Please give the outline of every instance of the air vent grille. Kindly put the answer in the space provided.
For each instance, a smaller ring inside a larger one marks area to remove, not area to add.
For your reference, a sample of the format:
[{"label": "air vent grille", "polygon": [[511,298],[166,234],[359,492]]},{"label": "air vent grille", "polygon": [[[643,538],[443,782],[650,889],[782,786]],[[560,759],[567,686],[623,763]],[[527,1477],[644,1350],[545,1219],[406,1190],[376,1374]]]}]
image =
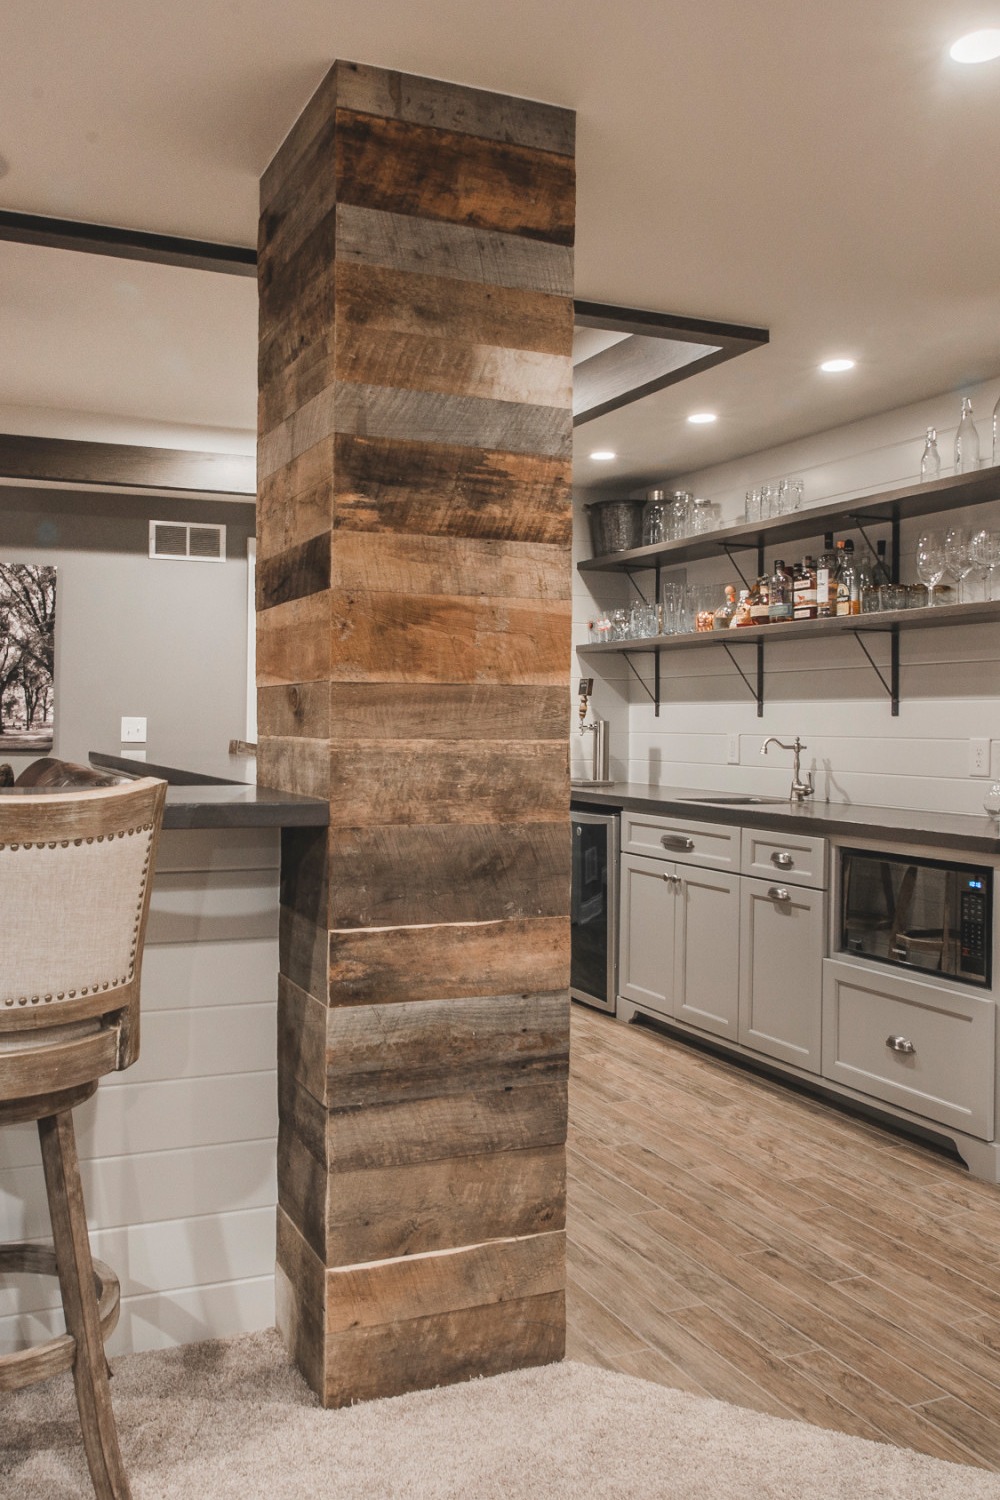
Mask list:
[{"label": "air vent grille", "polygon": [[224,562],[226,554],[225,539],[226,527],[222,525],[192,524],[158,521],[149,521],[149,557],[158,559]]}]

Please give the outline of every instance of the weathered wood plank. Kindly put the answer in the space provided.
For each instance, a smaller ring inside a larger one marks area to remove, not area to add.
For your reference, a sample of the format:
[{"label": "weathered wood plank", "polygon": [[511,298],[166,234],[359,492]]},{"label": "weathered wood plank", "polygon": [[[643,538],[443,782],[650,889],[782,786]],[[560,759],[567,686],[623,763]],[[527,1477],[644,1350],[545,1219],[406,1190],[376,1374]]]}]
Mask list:
[{"label": "weathered wood plank", "polygon": [[337,109],[336,202],[351,203],[419,217],[461,223],[568,246],[574,242],[575,172],[573,158],[524,146],[489,141],[432,127]]},{"label": "weathered wood plank", "polygon": [[325,1291],[325,1270],[319,1258],[295,1231],[278,1209],[278,1240],[279,1256],[275,1276],[275,1320],[285,1344],[305,1378],[317,1393],[323,1392],[325,1381],[325,1340],[323,1334]]},{"label": "weathered wood plank", "polygon": [[442,596],[494,601],[505,598],[535,602],[570,601],[572,584],[562,546],[484,538],[459,538],[400,536],[390,533],[337,531],[333,540],[331,584],[339,591],[364,592],[376,599],[381,594]]},{"label": "weathered wood plank", "polygon": [[260,433],[258,444],[257,475],[259,485],[283,468],[291,465],[314,447],[332,438],[335,431],[335,407],[340,387],[330,386],[305,402],[276,427]]},{"label": "weathered wood plank", "polygon": [[[324,724],[332,741],[396,739],[402,734],[413,740],[473,738],[478,741],[556,740],[565,743],[569,719],[569,706],[565,687],[504,684],[438,684],[336,682],[329,685],[328,701],[314,707],[306,701],[305,689],[315,685],[264,690],[259,714],[266,712],[275,726],[270,732],[285,734],[307,733],[309,724]],[[269,694],[298,694],[286,704],[269,698]]]},{"label": "weathered wood plank", "polygon": [[329,680],[331,663],[331,596],[328,590],[274,606],[257,616],[257,682],[262,686]]},{"label": "weathered wood plank", "polygon": [[412,1320],[405,1323],[339,1333],[327,1338],[325,1353],[327,1376],[322,1401],[329,1407],[451,1383],[560,1360],[565,1351],[565,1300],[562,1291]]},{"label": "weathered wood plank", "polygon": [[[375,343],[366,330],[347,329],[336,341],[335,374],[341,380],[376,387],[394,387],[452,396],[464,396],[509,402],[520,401],[567,410],[572,388],[572,372],[569,360],[562,356],[481,344],[463,344],[420,334],[382,332]],[[312,388],[297,380],[293,397],[282,401],[282,414],[313,394]]]},{"label": "weathered wood plank", "polygon": [[432,270],[435,276],[546,293],[555,296],[573,296],[573,256],[569,247],[525,240],[517,236],[341,203],[336,215],[336,255],[338,262],[384,266],[398,271],[421,274]]},{"label": "weathered wood plank", "polygon": [[564,990],[552,994],[495,996],[379,1006],[376,1025],[371,1014],[357,1007],[327,1008],[282,977],[278,1005],[278,1039],[285,1044],[293,1077],[328,1109],[338,1110],[448,1097],[566,1077],[569,1042],[569,1002]]},{"label": "weathered wood plank", "polygon": [[575,112],[537,101],[513,97],[351,62],[338,61],[334,64],[336,105],[354,111],[474,135],[503,143],[512,142],[573,157],[575,146]]},{"label": "weathered wood plank", "polygon": [[[336,591],[331,597],[331,679],[342,681],[530,684],[549,687],[565,682],[570,656],[570,615],[568,602],[507,599],[495,600]],[[282,666],[289,681],[293,664],[277,642],[270,651],[265,681],[279,681]],[[317,660],[322,656],[315,642]]]},{"label": "weathered wood plank", "polygon": [[269,736],[259,742],[257,754],[257,776],[259,784],[326,800],[330,791],[330,742],[324,739],[286,738]]},{"label": "weathered wood plank", "polygon": [[273,735],[282,738],[329,739],[331,724],[331,685],[325,680],[305,683],[283,684],[258,688],[257,698],[258,720],[258,735],[261,742]]},{"label": "weathered wood plank", "polygon": [[320,534],[285,551],[266,558],[259,563],[256,572],[256,609],[262,611],[295,599],[306,597],[329,588],[331,577],[331,534]]},{"label": "weathered wood plank", "polygon": [[303,167],[307,153],[315,148],[317,141],[335,122],[337,78],[335,64],[317,82],[315,90],[262,175],[260,183],[260,203],[263,210],[284,189],[289,181],[309,180],[311,172]]},{"label": "weathered wood plank", "polygon": [[317,535],[329,532],[333,518],[334,438],[328,437],[303,452],[295,459],[279,465],[265,476],[258,467],[257,533],[258,537],[258,566],[266,557],[279,554]]},{"label": "weathered wood plank", "polygon": [[428,391],[392,389],[376,385],[346,383],[338,387],[335,413],[326,410],[326,395],[306,404],[275,433],[273,449],[269,438],[260,445],[265,474],[272,471],[272,453],[284,452],[282,442],[288,442],[287,457],[294,457],[331,432],[396,440],[451,444],[551,457],[569,457],[572,447],[572,425],[569,410],[561,406],[537,405]]},{"label": "weathered wood plank", "polygon": [[446,1253],[435,1253],[387,1260],[378,1264],[328,1269],[326,1277],[326,1328],[331,1335],[354,1329],[394,1325],[464,1309],[479,1308],[562,1291],[565,1277],[565,1240],[561,1230],[528,1237],[475,1244]]},{"label": "weathered wood plank", "polygon": [[335,461],[331,464],[336,490],[335,526],[367,531],[392,531],[408,534],[489,536],[568,546],[571,534],[571,463],[566,457],[552,458],[422,441],[404,442],[360,436],[338,435],[335,441]]},{"label": "weathered wood plank", "polygon": [[552,917],[428,927],[330,931],[330,1000],[333,1005],[380,1004],[515,992],[538,993],[559,989],[568,984],[569,956],[569,918]]},{"label": "weathered wood plank", "polygon": [[[359,335],[379,333],[379,341],[371,340],[373,356],[389,335],[415,335],[459,351],[469,346],[506,351],[529,351],[567,361],[560,374],[567,379],[572,353],[573,323],[573,298],[444,278],[426,273],[400,272],[388,268],[347,263],[336,268],[336,319],[338,338],[338,374],[345,368],[340,360],[340,345],[348,338],[356,361],[363,355]],[[527,393],[499,398],[532,401]],[[405,386],[410,382],[400,377],[387,383]]]},{"label": "weathered wood plank", "polygon": [[330,826],[350,828],[395,824],[502,823],[556,823],[567,829],[569,790],[568,747],[554,742],[498,744],[494,742],[385,742],[333,743],[330,753]]},{"label": "weathered wood plank", "polygon": [[558,1145],[565,1140],[567,1095],[565,1078],[506,1085],[476,1092],[344,1109],[327,1109],[307,1090],[283,1072],[278,1083],[279,1121],[296,1134],[311,1154],[326,1165],[329,1174],[401,1166],[504,1151],[520,1151]]},{"label": "weathered wood plank", "polygon": [[568,911],[569,871],[568,828],[560,821],[536,823],[449,824],[338,829],[334,835],[336,855],[330,870],[330,920],[339,929],[564,915]]},{"label": "weathered wood plank", "polygon": [[279,959],[280,971],[306,992],[326,1002],[328,995],[329,949],[329,931],[325,922],[321,925],[311,921],[308,917],[283,905],[279,911]]}]

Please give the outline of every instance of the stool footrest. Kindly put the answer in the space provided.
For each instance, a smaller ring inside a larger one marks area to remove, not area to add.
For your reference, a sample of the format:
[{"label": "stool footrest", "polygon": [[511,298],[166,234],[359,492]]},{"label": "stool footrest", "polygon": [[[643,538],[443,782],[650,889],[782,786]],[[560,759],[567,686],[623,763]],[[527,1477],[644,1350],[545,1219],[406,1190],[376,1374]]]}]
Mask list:
[{"label": "stool footrest", "polygon": [[[0,1356],[0,1392],[13,1392],[72,1368],[76,1355],[76,1340],[67,1332],[37,1345]],[[58,1275],[55,1253],[50,1247],[26,1242],[0,1246],[0,1275],[18,1273]],[[105,1263],[95,1259],[93,1265],[101,1333],[105,1342],[117,1324],[120,1308],[120,1285],[118,1277]]]}]

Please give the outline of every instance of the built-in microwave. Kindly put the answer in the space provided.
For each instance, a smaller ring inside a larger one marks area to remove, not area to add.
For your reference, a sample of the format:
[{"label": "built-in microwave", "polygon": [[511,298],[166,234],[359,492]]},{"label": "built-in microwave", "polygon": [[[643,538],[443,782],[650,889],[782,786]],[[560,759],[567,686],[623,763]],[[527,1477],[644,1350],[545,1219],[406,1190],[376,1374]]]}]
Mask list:
[{"label": "built-in microwave", "polygon": [[986,988],[991,986],[993,869],[898,854],[842,849],[840,863],[839,896],[839,951],[898,966],[932,971],[952,979]]}]

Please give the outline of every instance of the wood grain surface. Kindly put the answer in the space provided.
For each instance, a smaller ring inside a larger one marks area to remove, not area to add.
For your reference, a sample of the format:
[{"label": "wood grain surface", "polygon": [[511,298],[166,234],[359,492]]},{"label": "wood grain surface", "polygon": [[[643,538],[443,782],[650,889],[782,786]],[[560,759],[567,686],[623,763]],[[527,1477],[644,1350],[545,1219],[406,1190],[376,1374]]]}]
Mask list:
[{"label": "wood grain surface", "polygon": [[996,1279],[1000,1194],[995,1186],[971,1179],[961,1164],[915,1141],[649,1029],[630,1027],[574,1004],[568,1194],[569,1355],[693,1392],[958,1462],[1000,1470],[1000,1325]]}]

